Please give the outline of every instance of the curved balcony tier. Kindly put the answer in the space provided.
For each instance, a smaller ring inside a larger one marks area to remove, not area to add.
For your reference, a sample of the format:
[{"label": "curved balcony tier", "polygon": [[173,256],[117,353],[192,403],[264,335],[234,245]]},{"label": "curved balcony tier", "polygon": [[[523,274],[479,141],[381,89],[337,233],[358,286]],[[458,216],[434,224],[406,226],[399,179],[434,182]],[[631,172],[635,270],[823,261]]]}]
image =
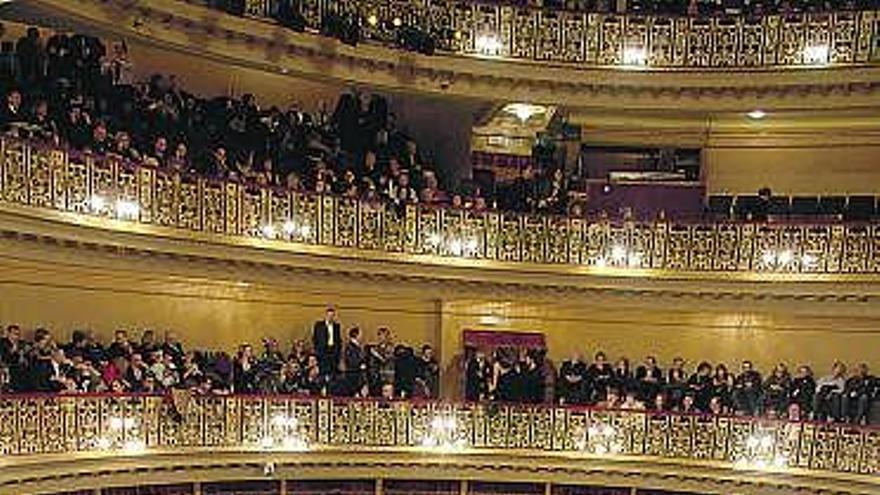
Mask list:
[{"label": "curved balcony tier", "polygon": [[[627,486],[651,489],[688,489],[701,493],[728,493],[732,490],[761,494],[797,492],[861,494],[876,493],[880,470],[880,430],[810,423],[791,423],[740,417],[716,417],[520,405],[361,401],[270,396],[177,396],[37,396],[0,398],[0,493],[37,493],[51,488],[88,489],[137,480],[140,484],[239,479],[382,476],[430,479],[478,479]],[[271,462],[271,473],[263,470]]]},{"label": "curved balcony tier", "polygon": [[[345,9],[355,9],[363,22],[364,41],[355,48],[316,33],[329,9],[329,2],[310,0],[303,2],[308,31],[299,33],[267,20],[270,2],[263,0],[247,1],[247,17],[238,17],[182,0],[143,0],[134,5],[125,1],[84,0],[74,3],[63,0],[37,0],[9,7],[19,18],[36,22],[51,19],[64,26],[88,26],[110,36],[119,36],[223,62],[283,74],[360,83],[394,89],[495,100],[502,94],[509,100],[588,107],[663,109],[703,111],[749,111],[755,108],[794,109],[815,108],[865,108],[875,106],[880,92],[880,15],[873,11],[716,18],[678,18],[574,13],[440,0],[413,2],[376,0],[342,3]],[[452,34],[433,57],[400,49],[396,37],[365,20],[375,18],[380,27],[396,18]],[[492,38],[492,55],[483,54],[486,37]]]},{"label": "curved balcony tier", "polygon": [[429,208],[410,205],[401,210],[379,203],[367,203],[348,198],[315,195],[184,175],[121,161],[111,156],[73,155],[61,150],[5,138],[0,161],[0,208],[17,214],[122,232],[139,233],[227,245],[243,245],[284,253],[308,253],[331,257],[420,266],[429,271],[432,267],[471,268],[513,277],[542,273],[572,276],[595,275],[628,277],[738,280],[874,282],[880,272],[880,225],[868,224],[678,223],[661,220],[649,223]]}]

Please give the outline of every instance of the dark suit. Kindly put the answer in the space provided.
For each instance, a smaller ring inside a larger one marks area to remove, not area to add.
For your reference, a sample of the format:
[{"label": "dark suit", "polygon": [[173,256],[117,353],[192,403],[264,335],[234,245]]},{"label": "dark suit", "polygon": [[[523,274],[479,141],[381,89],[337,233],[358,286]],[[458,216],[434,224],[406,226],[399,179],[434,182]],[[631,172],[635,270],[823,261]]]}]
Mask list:
[{"label": "dark suit", "polygon": [[58,364],[57,368],[51,360],[38,360],[33,367],[33,387],[36,391],[45,392],[57,392],[63,389],[62,384],[55,379],[62,377],[64,373],[63,367]]},{"label": "dark suit", "polygon": [[347,395],[353,395],[357,394],[366,382],[365,372],[366,368],[366,355],[363,347],[355,341],[351,341],[345,346],[344,359],[346,382],[346,391]]},{"label": "dark suit", "polygon": [[327,321],[322,320],[315,323],[313,330],[312,342],[314,351],[318,359],[321,372],[322,375],[328,375],[337,373],[343,343],[341,340],[341,325],[337,321],[329,325]]}]

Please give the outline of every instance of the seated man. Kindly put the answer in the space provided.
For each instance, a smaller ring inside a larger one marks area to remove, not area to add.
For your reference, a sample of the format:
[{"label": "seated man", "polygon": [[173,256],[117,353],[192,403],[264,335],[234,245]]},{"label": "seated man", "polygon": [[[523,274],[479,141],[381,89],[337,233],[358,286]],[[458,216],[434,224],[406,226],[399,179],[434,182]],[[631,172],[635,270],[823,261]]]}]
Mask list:
[{"label": "seated man", "polygon": [[878,382],[877,378],[869,374],[869,370],[867,364],[863,363],[858,366],[855,374],[846,380],[843,403],[844,415],[845,419],[856,424],[867,424],[871,405],[873,401],[877,399],[878,387]]},{"label": "seated man", "polygon": [[817,381],[813,408],[815,417],[813,419],[820,420],[837,421],[841,420],[843,415],[842,406],[846,382],[845,380],[846,366],[840,362],[835,362],[832,368],[831,374],[821,378]]}]

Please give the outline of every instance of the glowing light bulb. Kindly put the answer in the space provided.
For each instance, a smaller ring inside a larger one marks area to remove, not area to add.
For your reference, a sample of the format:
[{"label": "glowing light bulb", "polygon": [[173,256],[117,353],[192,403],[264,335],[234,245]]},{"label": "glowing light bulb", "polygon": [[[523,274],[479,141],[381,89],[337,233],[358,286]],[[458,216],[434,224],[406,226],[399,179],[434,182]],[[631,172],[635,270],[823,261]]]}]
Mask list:
[{"label": "glowing light bulb", "polygon": [[623,65],[628,66],[645,66],[647,63],[647,53],[645,49],[640,47],[626,47],[623,52]]},{"label": "glowing light bulb", "polygon": [[478,53],[488,56],[496,56],[500,55],[503,46],[500,39],[495,34],[483,34],[477,36],[475,40],[475,48]]},{"label": "glowing light bulb", "polygon": [[89,204],[92,211],[97,212],[103,210],[106,206],[106,199],[99,195],[93,195],[90,199]]},{"label": "glowing light bulb", "polygon": [[778,261],[780,265],[788,265],[794,258],[793,254],[791,250],[785,250],[780,252],[778,256]]},{"label": "glowing light bulb", "polygon": [[611,256],[614,261],[618,263],[623,262],[627,257],[627,251],[624,246],[618,245],[612,246]]},{"label": "glowing light bulb", "polygon": [[746,114],[750,119],[756,120],[760,120],[765,118],[767,114],[766,113],[766,112],[760,109],[756,109],[751,111]]},{"label": "glowing light bulb", "polygon": [[116,201],[116,205],[115,206],[117,217],[124,219],[136,219],[139,215],[139,206],[137,202],[128,200],[123,200],[121,199]]}]

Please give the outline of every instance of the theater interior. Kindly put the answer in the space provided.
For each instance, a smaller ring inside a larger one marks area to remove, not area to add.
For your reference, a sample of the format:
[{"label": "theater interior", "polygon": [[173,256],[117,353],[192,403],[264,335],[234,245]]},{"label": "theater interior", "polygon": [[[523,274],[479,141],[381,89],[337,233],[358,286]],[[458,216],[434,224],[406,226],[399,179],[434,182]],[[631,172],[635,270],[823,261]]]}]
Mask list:
[{"label": "theater interior", "polygon": [[880,1],[856,0],[5,0],[0,9],[0,495],[880,495]]}]

